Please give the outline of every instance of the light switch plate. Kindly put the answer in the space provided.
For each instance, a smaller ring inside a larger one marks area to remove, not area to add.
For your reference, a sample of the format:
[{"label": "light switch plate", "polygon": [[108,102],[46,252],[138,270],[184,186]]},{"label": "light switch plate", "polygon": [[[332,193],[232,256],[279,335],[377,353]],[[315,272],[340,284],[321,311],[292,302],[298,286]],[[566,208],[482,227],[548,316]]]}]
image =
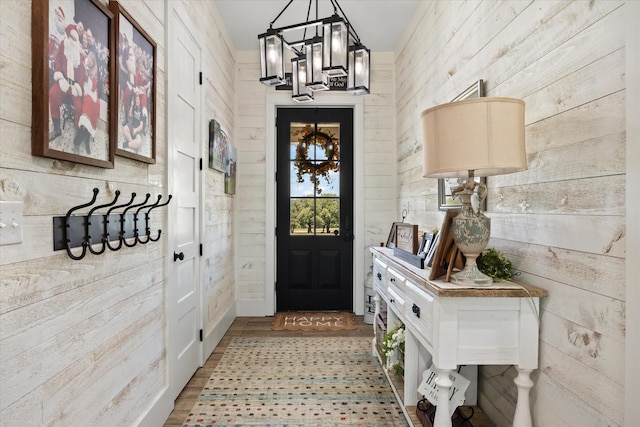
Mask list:
[{"label": "light switch plate", "polygon": [[0,201],[0,245],[5,245],[21,243],[23,239],[23,202],[19,201]]}]

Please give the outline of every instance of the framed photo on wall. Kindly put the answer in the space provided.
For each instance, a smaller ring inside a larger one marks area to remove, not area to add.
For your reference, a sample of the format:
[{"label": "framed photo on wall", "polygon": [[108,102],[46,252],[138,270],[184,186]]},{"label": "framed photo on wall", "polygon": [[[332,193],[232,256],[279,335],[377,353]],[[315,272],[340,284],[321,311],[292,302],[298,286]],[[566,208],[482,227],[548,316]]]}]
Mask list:
[{"label": "framed photo on wall", "polygon": [[230,143],[226,132],[217,120],[213,119],[209,123],[209,168],[226,173],[226,169],[229,159],[229,147]]},{"label": "framed photo on wall", "polygon": [[[461,207],[461,200],[452,198],[452,189],[458,186],[459,184],[458,178],[445,178],[443,179],[438,179],[438,206],[439,210],[443,210],[459,208]],[[484,95],[484,84],[482,79],[474,83],[453,99],[450,101],[452,102],[476,98],[483,97]],[[486,184],[486,178],[482,177],[475,177],[476,181]],[[485,200],[482,209],[486,210],[486,198]]]},{"label": "framed photo on wall", "polygon": [[97,0],[70,0],[51,2],[47,0],[40,0],[32,3],[32,58],[33,70],[32,107],[32,153],[36,155],[106,168],[114,168],[115,138],[114,96],[112,92],[115,63],[114,55],[115,37],[113,13]]},{"label": "framed photo on wall", "polygon": [[118,2],[111,0],[109,5],[115,16],[117,39],[117,71],[114,76],[116,81],[117,117],[117,155],[152,164],[155,163],[156,151],[156,73],[157,53],[156,44],[153,40]]},{"label": "framed photo on wall", "polygon": [[225,170],[224,186],[224,190],[225,194],[235,195],[236,189],[236,183],[237,161],[237,150],[235,146],[229,143],[228,153],[229,151],[228,159]]}]

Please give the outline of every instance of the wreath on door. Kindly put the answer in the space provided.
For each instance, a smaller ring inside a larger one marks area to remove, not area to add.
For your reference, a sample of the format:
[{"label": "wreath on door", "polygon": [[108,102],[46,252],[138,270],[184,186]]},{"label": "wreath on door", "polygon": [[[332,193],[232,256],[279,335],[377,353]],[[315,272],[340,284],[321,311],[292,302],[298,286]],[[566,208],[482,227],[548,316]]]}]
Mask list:
[{"label": "wreath on door", "polygon": [[[330,173],[339,171],[339,140],[330,130],[316,129],[312,126],[307,124],[298,133],[299,137],[296,149],[296,161],[295,161],[297,181],[302,184],[305,181],[303,175],[309,175],[315,187],[317,194],[321,194],[322,190],[319,185],[319,180],[322,176],[329,185],[331,182],[331,177]],[[314,145],[324,150],[326,159],[319,161],[309,158],[309,148]]]}]

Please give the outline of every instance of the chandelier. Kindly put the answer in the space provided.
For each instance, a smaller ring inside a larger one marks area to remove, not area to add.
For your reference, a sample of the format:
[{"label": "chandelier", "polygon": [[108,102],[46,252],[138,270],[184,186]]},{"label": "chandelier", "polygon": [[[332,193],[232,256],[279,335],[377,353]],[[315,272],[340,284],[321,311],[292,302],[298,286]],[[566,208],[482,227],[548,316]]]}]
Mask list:
[{"label": "chandelier", "polygon": [[[346,90],[353,94],[368,94],[370,87],[370,51],[361,42],[355,30],[350,24],[337,0],[330,0],[333,7],[333,15],[326,18],[318,18],[318,0],[315,0],[315,19],[309,20],[313,0],[309,0],[305,22],[274,28],[275,23],[294,1],[290,0],[270,24],[266,32],[258,36],[260,53],[261,77],[259,81],[268,86],[277,86],[286,84],[284,47],[293,52],[291,77],[292,97],[296,102],[308,102],[314,100],[314,93],[330,89],[332,79],[346,78]],[[293,41],[285,38],[285,34],[296,34],[299,38],[302,31],[301,39]]]}]

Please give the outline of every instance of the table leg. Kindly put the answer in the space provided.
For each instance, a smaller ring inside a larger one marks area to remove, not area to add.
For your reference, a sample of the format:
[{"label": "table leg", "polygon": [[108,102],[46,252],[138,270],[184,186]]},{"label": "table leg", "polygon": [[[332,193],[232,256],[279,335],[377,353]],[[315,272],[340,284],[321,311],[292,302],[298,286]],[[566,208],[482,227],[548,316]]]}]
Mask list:
[{"label": "table leg", "polygon": [[530,378],[531,369],[522,369],[516,366],[518,373],[517,377],[514,380],[518,390],[518,395],[517,402],[513,424],[514,427],[532,427],[532,423],[529,400],[529,392],[533,385],[533,382]]},{"label": "table leg", "polygon": [[450,378],[450,373],[454,371],[450,369],[437,369],[438,374],[435,381],[438,387],[437,396],[438,397],[435,417],[434,422],[434,427],[451,427],[452,423],[450,413],[450,405],[449,400],[450,388],[453,384]]}]

